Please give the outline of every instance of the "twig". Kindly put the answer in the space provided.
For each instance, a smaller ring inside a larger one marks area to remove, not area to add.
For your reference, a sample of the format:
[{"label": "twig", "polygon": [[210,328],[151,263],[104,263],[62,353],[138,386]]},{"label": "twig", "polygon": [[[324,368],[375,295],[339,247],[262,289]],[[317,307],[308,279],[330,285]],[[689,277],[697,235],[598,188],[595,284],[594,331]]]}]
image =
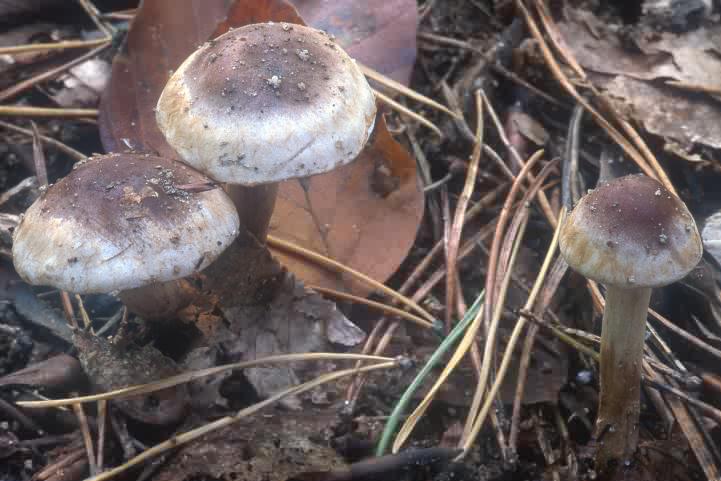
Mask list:
[{"label": "twig", "polygon": [[658,382],[654,380],[647,379],[646,382],[647,385],[656,389],[672,394],[687,403],[699,409],[707,416],[718,422],[721,422],[721,410],[718,409],[700,400],[691,397],[682,391],[670,385]]},{"label": "twig", "polygon": [[425,328],[434,329],[435,325],[426,320],[415,315],[394,307],[378,302],[363,298],[347,293],[319,286],[309,285],[308,287],[322,294],[338,299],[345,300],[365,305],[382,311],[388,314],[396,316],[407,320]]},{"label": "twig", "polygon": [[75,40],[47,43],[33,43],[24,45],[5,47],[0,47],[0,55],[14,55],[31,52],[53,50],[59,50],[81,48],[92,48],[107,43],[108,39],[102,38],[103,39],[83,40]]},{"label": "twig", "polygon": [[76,294],[75,297],[78,304],[78,310],[80,311],[80,315],[83,322],[84,328],[85,330],[92,331],[92,322],[86,310],[85,309],[84,304],[80,295]]},{"label": "twig", "polygon": [[84,62],[96,56],[101,53],[111,45],[111,41],[106,41],[98,47],[72,60],[61,65],[24,80],[0,92],[0,102],[5,101],[31,88],[41,82],[53,79],[54,78],[79,64]]},{"label": "twig", "polygon": [[31,125],[33,134],[32,138],[33,150],[33,158],[35,171],[40,189],[46,189],[48,186],[48,178],[46,164],[46,160],[43,151],[39,133],[35,123],[31,121]]},{"label": "twig", "polygon": [[398,424],[413,396],[428,375],[442,359],[445,354],[458,340],[463,334],[472,321],[483,302],[484,293],[481,293],[472,307],[460,322],[459,321],[446,337],[436,349],[405,391],[394,408],[387,422],[378,444],[375,455],[380,456],[384,455]]},{"label": "twig", "polygon": [[454,312],[453,308],[458,287],[456,280],[458,254],[462,231],[469,202],[473,194],[481,155],[481,147],[483,143],[483,104],[479,90],[475,95],[477,120],[475,144],[471,156],[463,189],[457,203],[454,217],[450,229],[446,251],[446,331],[450,331]]},{"label": "twig", "polygon": [[[515,393],[512,411],[508,448],[512,453],[517,453],[517,443],[520,424],[521,407],[525,392],[525,386],[531,359],[532,351],[539,328],[537,324],[533,323],[529,328],[526,335],[519,364]],[[568,267],[567,263],[560,256],[556,261],[546,277],[546,281],[539,301],[532,310],[540,316],[546,310],[552,299]]]},{"label": "twig", "polygon": [[82,458],[86,452],[82,449],[77,449],[66,456],[57,462],[47,466],[41,471],[36,473],[33,478],[38,481],[42,481],[56,474]]},{"label": "twig", "polygon": [[68,108],[60,108],[38,107],[15,105],[0,105],[0,116],[21,117],[50,118],[68,118],[89,117],[93,118],[98,116],[98,109]]},{"label": "twig", "polygon": [[[475,340],[475,336],[479,329],[482,317],[483,309],[479,309],[478,313],[474,316],[472,321],[455,352],[434,384],[421,402],[408,418],[400,430],[393,445],[393,452],[397,452],[406,440],[434,398],[438,390],[468,351]],[[518,233],[511,258],[511,266],[515,261],[516,255],[520,248],[523,232]],[[510,273],[511,269],[509,269],[504,276],[504,283],[510,282]],[[516,183],[511,190],[513,192],[519,190]],[[520,180],[524,177],[525,171],[518,175]],[[525,222],[520,230],[523,231],[525,227]],[[484,307],[488,302],[487,298],[484,302]],[[530,161],[527,165],[534,165]]]},{"label": "twig", "polygon": [[419,122],[430,129],[442,139],[444,136],[441,130],[434,124],[426,118],[401,104],[390,97],[379,91],[374,89],[374,94],[379,100],[398,112],[399,113]]},{"label": "twig", "polygon": [[136,16],[137,12],[136,8],[129,9],[111,12],[105,13],[100,14],[101,18],[104,18],[110,20],[114,20],[127,21],[131,20]]},{"label": "twig", "polygon": [[[511,360],[512,354],[516,344],[526,324],[525,318],[519,316],[509,339],[494,382],[486,396],[486,401],[479,411],[472,411],[468,418],[471,423],[467,422],[462,445],[465,455],[472,445],[480,431],[486,416],[503,381]],[[531,292],[528,297],[525,306],[526,310],[532,308],[540,291],[556,250],[561,225],[565,216],[565,209],[562,209],[559,215],[559,220],[544,260]],[[484,363],[490,366],[492,350],[495,346],[491,344],[490,333],[489,331],[484,359]],[[504,299],[498,298],[494,318],[500,318],[500,313]],[[485,390],[485,386],[481,386],[476,392],[482,394]],[[539,179],[544,178],[540,174]]]},{"label": "twig", "polygon": [[[483,91],[482,96],[487,108],[488,113],[495,127],[500,140],[509,153],[513,156],[519,166],[524,166],[524,161],[519,155],[515,148],[509,141],[502,124],[493,106]],[[556,219],[547,197],[542,190],[538,196],[538,202],[542,212],[546,217],[552,227],[556,228]],[[533,174],[529,172],[528,177],[529,182],[533,182],[534,178]]]},{"label": "twig", "polygon": [[706,343],[697,337],[679,327],[654,310],[653,309],[649,309],[652,318],[658,321],[666,328],[673,333],[718,359],[721,360],[721,350],[718,349]]},{"label": "twig", "polygon": [[65,291],[60,291],[61,302],[63,310],[67,323],[73,328],[78,328],[78,326],[75,317],[73,306],[68,293]]},{"label": "twig", "polygon": [[356,63],[365,76],[377,82],[387,88],[426,105],[446,114],[452,117],[456,117],[457,114],[453,112],[445,106],[419,93],[396,81],[378,72],[373,69],[358,62]]},{"label": "twig", "polygon": [[98,414],[97,418],[98,428],[97,461],[97,468],[98,472],[102,472],[104,463],[104,455],[106,431],[107,409],[107,400],[100,400],[98,403]]},{"label": "twig", "polygon": [[405,296],[377,281],[339,262],[288,241],[269,235],[267,238],[268,245],[274,248],[292,252],[314,261],[325,267],[329,268],[333,270],[347,273],[366,284],[382,292],[401,304],[403,304],[412,309],[418,314],[434,324],[435,318],[416,303]]},{"label": "twig", "polygon": [[72,405],[73,410],[78,420],[84,443],[91,475],[97,475],[97,467],[95,459],[94,449],[91,435],[88,423],[87,418],[80,403],[77,403]]},{"label": "twig", "polygon": [[[40,139],[45,143],[54,147],[70,156],[77,161],[85,159],[86,155],[51,137],[40,135]],[[32,137],[34,132],[31,130],[19,127],[10,123],[0,120],[0,127],[25,135]]]},{"label": "twig", "polygon": [[673,80],[668,79],[663,81],[666,85],[680,89],[686,91],[698,93],[704,93],[709,94],[715,96],[721,96],[721,88],[717,86],[713,85],[696,84],[683,81]]},{"label": "twig", "polygon": [[[521,0],[515,0],[516,8],[523,16],[530,31],[540,48],[546,62],[555,78],[568,93],[591,114],[593,118],[608,134],[616,143],[620,145],[630,158],[634,160],[641,170],[648,175],[655,178],[655,172],[649,167],[644,158],[632,144],[599,113],[592,107],[588,101],[579,94],[563,72],[559,65],[554,58],[537,24],[526,7]],[[673,186],[665,186],[671,190]]]},{"label": "twig", "polygon": [[7,418],[13,418],[24,428],[30,431],[33,431],[37,433],[42,433],[41,428],[30,418],[21,411],[16,408],[13,404],[5,400],[0,397],[0,411],[4,413]]},{"label": "twig", "polygon": [[86,12],[90,18],[97,27],[101,31],[108,37],[112,37],[115,29],[111,26],[105,21],[100,18],[100,14],[96,7],[88,0],[77,0],[80,5]]},{"label": "twig", "polygon": [[120,399],[147,394],[205,377],[233,370],[246,369],[252,367],[277,363],[286,363],[317,360],[361,360],[381,362],[388,362],[394,360],[388,357],[335,353],[303,353],[301,354],[290,354],[271,356],[199,370],[186,372],[150,383],[123,388],[98,394],[63,399],[36,401],[22,401],[15,403],[22,407],[33,408],[56,407],[102,400]]},{"label": "twig", "polygon": [[[150,448],[119,466],[98,475],[90,477],[85,481],[104,481],[120,474],[150,458],[157,456],[169,450],[199,438],[209,433],[230,425],[248,416],[253,414],[287,396],[300,394],[316,387],[355,373],[357,369],[348,369],[322,375],[310,381],[279,392],[260,402],[239,411],[234,415],[224,417],[200,427],[175,436],[168,440]],[[382,369],[398,367],[398,361],[390,361],[362,367],[358,369],[365,372]]]}]

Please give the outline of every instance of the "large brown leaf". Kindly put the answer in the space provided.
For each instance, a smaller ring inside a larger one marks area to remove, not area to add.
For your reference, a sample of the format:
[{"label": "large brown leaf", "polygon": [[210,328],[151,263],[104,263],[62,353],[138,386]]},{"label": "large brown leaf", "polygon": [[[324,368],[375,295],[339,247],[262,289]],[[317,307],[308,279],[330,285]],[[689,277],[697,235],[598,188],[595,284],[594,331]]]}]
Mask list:
[{"label": "large brown leaf", "polygon": [[[414,160],[389,134],[381,118],[371,143],[354,163],[310,180],[309,203],[297,181],[283,182],[271,224],[271,234],[326,254],[381,281],[387,279],[396,269],[412,244],[422,216],[423,197],[418,187]],[[126,47],[114,60],[112,78],[101,105],[100,127],[103,144],[108,151],[131,149],[155,152],[167,157],[177,157],[155,125],[153,108],[161,91],[171,72],[200,44],[232,27],[264,21],[303,22],[294,7],[284,0],[263,0],[230,2],[226,0],[186,0],[179,9],[177,0],[144,0],[129,32]],[[297,2],[301,10],[309,16],[311,25],[328,30],[360,61],[400,81],[407,82],[415,55],[415,3],[410,0],[394,0],[359,2],[348,0],[333,2],[307,0]],[[341,278],[300,258],[278,253],[288,268],[308,283],[337,287]],[[346,288],[363,291],[361,286],[346,282]]]}]

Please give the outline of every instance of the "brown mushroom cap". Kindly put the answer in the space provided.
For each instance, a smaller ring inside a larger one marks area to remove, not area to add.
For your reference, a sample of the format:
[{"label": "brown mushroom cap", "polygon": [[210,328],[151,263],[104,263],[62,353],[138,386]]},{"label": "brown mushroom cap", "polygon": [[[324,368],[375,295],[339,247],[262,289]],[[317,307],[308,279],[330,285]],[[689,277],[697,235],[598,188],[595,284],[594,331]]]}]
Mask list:
[{"label": "brown mushroom cap", "polygon": [[174,72],[163,91],[156,107],[157,124],[169,143],[185,162],[219,181],[245,185],[255,185],[320,174],[352,161],[362,149],[373,127],[376,110],[374,95],[362,73],[353,60],[324,32],[305,26],[281,23],[264,23],[248,25],[228,32],[198,49]]},{"label": "brown mushroom cap", "polygon": [[128,289],[187,276],[211,263],[234,239],[238,233],[239,221],[235,208],[222,189],[212,186],[210,179],[182,163],[158,157],[129,154],[110,154],[91,158],[78,165],[70,174],[49,188],[27,211],[14,234],[13,259],[17,272],[32,285],[51,285],[74,293],[107,292]]},{"label": "brown mushroom cap", "polygon": [[571,267],[586,277],[608,285],[635,287],[655,287],[670,284],[684,277],[700,260],[702,253],[701,240],[693,218],[682,201],[656,181],[643,175],[631,175],[603,184],[583,197],[570,214],[562,227],[559,246],[562,254]]}]

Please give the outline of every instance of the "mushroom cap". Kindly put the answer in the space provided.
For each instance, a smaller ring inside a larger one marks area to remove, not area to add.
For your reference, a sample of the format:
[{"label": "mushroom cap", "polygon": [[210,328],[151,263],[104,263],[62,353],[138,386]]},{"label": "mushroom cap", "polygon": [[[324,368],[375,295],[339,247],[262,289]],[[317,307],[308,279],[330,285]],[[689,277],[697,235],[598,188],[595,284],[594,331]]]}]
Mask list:
[{"label": "mushroom cap", "polygon": [[232,30],[205,44],[188,57],[170,78],[159,99],[156,110],[156,120],[167,141],[177,152],[183,161],[219,181],[244,185],[255,185],[320,174],[350,162],[359,154],[373,129],[376,111],[374,95],[358,66],[326,33],[306,26],[282,23],[264,23],[248,25]]},{"label": "mushroom cap", "polygon": [[559,244],[561,253],[571,267],[586,277],[608,285],[631,287],[656,287],[670,284],[684,277],[700,260],[702,253],[702,243],[694,220],[683,202],[654,179],[641,175],[630,175],[605,183],[584,196],[569,215],[561,229]]},{"label": "mushroom cap", "polygon": [[706,250],[720,265],[721,263],[721,212],[716,212],[707,218],[701,231],[703,243]]},{"label": "mushroom cap", "polygon": [[213,187],[208,178],[184,164],[159,157],[130,154],[111,154],[91,158],[78,164],[71,173],[50,187],[26,212],[14,234],[13,259],[16,270],[28,283],[39,285],[50,285],[74,293],[113,292],[184,277],[209,265],[238,235],[239,221],[234,205],[220,188]]}]

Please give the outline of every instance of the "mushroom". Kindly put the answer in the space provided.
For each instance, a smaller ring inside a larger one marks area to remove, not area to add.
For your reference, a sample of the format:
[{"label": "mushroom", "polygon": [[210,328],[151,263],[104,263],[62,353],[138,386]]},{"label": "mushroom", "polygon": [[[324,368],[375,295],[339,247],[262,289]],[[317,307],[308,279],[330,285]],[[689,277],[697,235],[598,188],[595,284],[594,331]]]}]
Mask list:
[{"label": "mushroom", "polygon": [[594,437],[600,442],[595,465],[602,475],[630,460],[637,446],[640,405],[640,384],[646,320],[652,288],[668,285],[682,278],[699,262],[702,252],[701,240],[693,218],[682,201],[655,180],[642,175],[631,175],[604,183],[580,199],[562,227],[559,244],[561,253],[571,268],[585,276],[606,285],[606,304],[603,316],[600,369],[600,398]]},{"label": "mushroom", "polygon": [[167,307],[163,302],[177,302],[177,295],[160,296],[167,282],[187,276],[206,267],[222,253],[238,234],[239,221],[231,200],[206,177],[184,164],[163,158],[146,155],[122,154],[109,154],[88,159],[77,164],[71,173],[49,188],[26,212],[14,234],[13,261],[18,274],[30,284],[52,286],[74,293],[105,293],[120,291],[120,297],[133,312],[146,316],[167,309],[173,313],[176,306]]},{"label": "mushroom", "polygon": [[373,129],[376,111],[374,95],[364,76],[353,60],[324,32],[302,25],[268,22],[234,29],[205,44],[188,57],[169,79],[157,103],[156,118],[159,128],[182,161],[220,182],[227,183],[226,188],[238,209],[242,224],[264,243],[277,192],[277,183],[286,179],[304,178],[329,171],[354,160],[368,139]]}]

